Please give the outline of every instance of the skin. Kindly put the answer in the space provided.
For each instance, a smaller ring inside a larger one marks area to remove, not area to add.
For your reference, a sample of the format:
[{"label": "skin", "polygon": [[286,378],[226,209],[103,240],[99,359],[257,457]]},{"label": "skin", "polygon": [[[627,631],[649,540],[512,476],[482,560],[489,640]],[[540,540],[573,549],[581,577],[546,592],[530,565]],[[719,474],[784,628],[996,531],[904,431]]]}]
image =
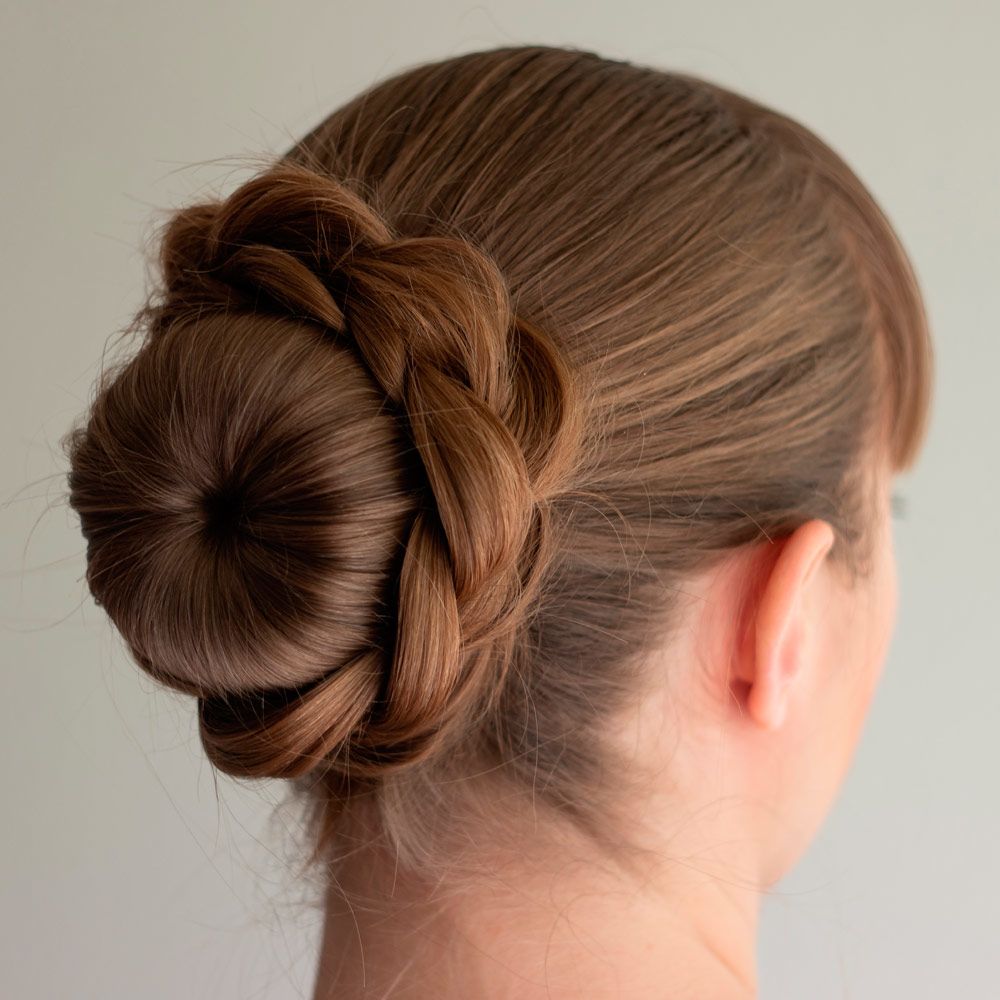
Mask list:
[{"label": "skin", "polygon": [[[631,801],[632,833],[652,857],[638,876],[624,874],[566,831],[555,852],[534,834],[527,817],[517,851],[497,851],[485,861],[494,876],[451,893],[396,872],[392,859],[361,849],[344,885],[374,902],[348,907],[330,895],[314,1000],[386,997],[498,1000],[609,998],[743,1000],[756,996],[756,937],[761,897],[799,860],[827,814],[847,773],[890,643],[897,611],[897,580],[891,528],[889,468],[876,469],[880,513],[872,574],[854,586],[827,554],[835,536],[826,521],[810,520],[785,539],[740,550],[686,586],[685,624],[650,664],[650,682],[613,733],[643,775],[646,794]],[[522,822],[512,808],[509,823]]]}]

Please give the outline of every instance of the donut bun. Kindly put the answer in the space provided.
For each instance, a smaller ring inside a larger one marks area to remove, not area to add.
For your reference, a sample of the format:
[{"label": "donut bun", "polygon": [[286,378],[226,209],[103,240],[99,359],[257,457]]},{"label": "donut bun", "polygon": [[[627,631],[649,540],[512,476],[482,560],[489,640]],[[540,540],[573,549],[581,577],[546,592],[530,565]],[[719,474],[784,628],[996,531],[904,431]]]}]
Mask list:
[{"label": "donut bun", "polygon": [[571,373],[548,338],[513,311],[509,291],[494,261],[455,233],[401,238],[351,186],[303,166],[280,164],[249,180],[223,200],[189,206],[170,216],[159,241],[159,287],[135,319],[142,343],[130,359],[103,375],[84,424],[71,434],[70,498],[87,539],[87,583],[142,668],[165,684],[198,697],[201,738],[212,761],[228,774],[297,778],[323,765],[368,780],[441,749],[459,720],[487,709],[498,694],[547,562],[551,533],[549,502],[564,486],[579,448],[581,416]]}]

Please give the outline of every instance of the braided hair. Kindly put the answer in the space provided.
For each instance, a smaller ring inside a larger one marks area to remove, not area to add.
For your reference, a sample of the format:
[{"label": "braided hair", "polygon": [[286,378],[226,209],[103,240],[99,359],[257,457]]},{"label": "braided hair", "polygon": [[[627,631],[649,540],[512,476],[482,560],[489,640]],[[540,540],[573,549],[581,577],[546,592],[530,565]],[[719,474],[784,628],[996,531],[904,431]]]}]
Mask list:
[{"label": "braided hair", "polygon": [[569,468],[580,425],[571,374],[548,339],[516,315],[496,264],[469,242],[451,235],[401,238],[348,186],[300,165],[282,163],[245,183],[223,201],[193,205],[172,217],[161,244],[163,287],[142,314],[148,342],[98,399],[89,428],[76,441],[70,494],[88,542],[88,583],[145,670],[165,684],[198,697],[201,737],[212,761],[228,774],[296,778],[320,766],[362,782],[421,759],[446,742],[457,720],[487,711],[501,686],[544,568],[550,539],[546,503]]}]

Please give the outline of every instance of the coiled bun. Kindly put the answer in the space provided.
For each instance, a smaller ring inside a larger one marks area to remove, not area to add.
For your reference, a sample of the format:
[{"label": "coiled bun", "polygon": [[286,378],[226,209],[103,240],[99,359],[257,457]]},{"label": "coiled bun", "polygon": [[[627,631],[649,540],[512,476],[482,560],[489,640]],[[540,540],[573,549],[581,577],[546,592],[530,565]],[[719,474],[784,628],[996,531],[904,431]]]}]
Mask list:
[{"label": "coiled bun", "polygon": [[401,238],[348,185],[303,166],[283,163],[253,178],[223,200],[177,211],[162,232],[159,257],[162,285],[136,318],[146,337],[134,357],[103,379],[87,420],[70,438],[70,498],[87,540],[87,582],[143,668],[163,682],[198,697],[201,738],[214,764],[241,776],[298,777],[322,765],[364,780],[420,759],[445,742],[458,720],[487,709],[501,688],[510,655],[549,557],[549,501],[564,485],[578,451],[582,417],[571,373],[547,338],[516,315],[497,265],[470,243],[456,235]]}]

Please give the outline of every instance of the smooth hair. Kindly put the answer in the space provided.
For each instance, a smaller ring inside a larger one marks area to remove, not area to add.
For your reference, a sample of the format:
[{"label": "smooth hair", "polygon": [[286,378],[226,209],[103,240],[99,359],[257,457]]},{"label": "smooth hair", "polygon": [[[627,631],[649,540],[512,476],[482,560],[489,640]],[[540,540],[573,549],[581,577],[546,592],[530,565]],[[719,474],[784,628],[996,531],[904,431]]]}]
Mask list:
[{"label": "smooth hair", "polygon": [[311,857],[331,864],[363,836],[382,840],[403,865],[426,866],[483,837],[504,838],[505,802],[528,801],[556,825],[568,822],[613,853],[627,848],[626,801],[641,779],[607,735],[614,721],[643,688],[643,664],[672,635],[684,580],[748,545],[770,545],[813,517],[829,520],[837,535],[831,557],[853,581],[867,573],[876,503],[867,475],[880,455],[898,472],[913,465],[928,424],[933,354],[917,280],[889,221],[855,174],[822,140],[793,119],[707,81],[572,49],[529,46],[481,51],[410,69],[367,89],[233,191],[173,211],[159,232],[157,282],[129,329],[140,338],[134,353],[101,373],[87,417],[67,435],[70,499],[87,542],[87,584],[145,671],[197,699],[201,738],[210,761],[233,776],[287,778],[309,806]]}]

